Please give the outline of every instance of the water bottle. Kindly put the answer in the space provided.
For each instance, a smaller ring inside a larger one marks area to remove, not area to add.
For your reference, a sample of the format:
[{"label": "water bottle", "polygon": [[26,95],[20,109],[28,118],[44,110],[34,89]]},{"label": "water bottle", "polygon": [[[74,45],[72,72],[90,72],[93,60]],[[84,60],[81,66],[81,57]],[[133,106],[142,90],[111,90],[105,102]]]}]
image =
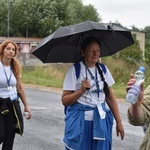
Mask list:
[{"label": "water bottle", "polygon": [[142,66],[140,66],[138,70],[134,73],[134,77],[136,80],[136,81],[132,86],[128,92],[126,96],[126,101],[132,104],[136,103],[140,90],[141,87],[140,86],[141,82],[143,82],[145,77],[144,71],[145,73],[145,68]]},{"label": "water bottle", "polygon": [[24,115],[27,120],[29,117],[29,112],[24,112]]}]

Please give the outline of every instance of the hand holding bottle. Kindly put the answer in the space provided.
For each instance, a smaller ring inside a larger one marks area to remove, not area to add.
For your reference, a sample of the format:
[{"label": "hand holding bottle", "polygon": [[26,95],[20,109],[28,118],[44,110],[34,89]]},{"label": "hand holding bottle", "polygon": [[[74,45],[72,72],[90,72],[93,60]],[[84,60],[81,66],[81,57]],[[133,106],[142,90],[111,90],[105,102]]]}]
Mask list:
[{"label": "hand holding bottle", "polygon": [[24,112],[24,116],[27,120],[29,117],[29,112]]},{"label": "hand holding bottle", "polygon": [[127,84],[130,85],[130,89],[128,89],[126,97],[126,101],[131,103],[132,104],[136,103],[137,100],[141,89],[141,84],[144,80],[145,76],[144,73],[145,69],[142,65],[141,67],[140,65],[139,70],[137,70],[134,74],[134,75],[129,82],[131,82]]}]

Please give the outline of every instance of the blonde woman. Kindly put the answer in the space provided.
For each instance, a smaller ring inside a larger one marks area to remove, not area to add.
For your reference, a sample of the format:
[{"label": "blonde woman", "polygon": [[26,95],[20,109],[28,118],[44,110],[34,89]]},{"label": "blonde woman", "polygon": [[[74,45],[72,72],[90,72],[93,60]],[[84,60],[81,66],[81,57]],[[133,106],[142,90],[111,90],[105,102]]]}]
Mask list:
[{"label": "blonde woman", "polygon": [[21,75],[21,67],[19,63],[15,57],[18,51],[17,45],[14,42],[10,41],[4,41],[0,46],[0,97],[0,144],[4,144],[2,146],[2,150],[12,150],[15,136],[15,133],[19,133],[21,136],[23,133],[23,121],[22,114],[19,102],[19,96],[22,101],[24,106],[24,112],[28,112],[27,120],[31,118],[31,112],[29,107],[27,103],[27,101],[23,87],[20,79]]}]

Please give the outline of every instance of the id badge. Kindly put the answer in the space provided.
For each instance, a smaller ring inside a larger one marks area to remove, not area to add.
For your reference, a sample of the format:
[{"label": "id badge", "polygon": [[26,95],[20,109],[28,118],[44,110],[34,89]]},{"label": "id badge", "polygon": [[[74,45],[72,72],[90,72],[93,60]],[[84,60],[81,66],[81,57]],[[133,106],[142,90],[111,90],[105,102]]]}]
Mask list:
[{"label": "id badge", "polygon": [[99,101],[104,102],[105,100],[105,93],[104,92],[100,92],[99,95]]},{"label": "id badge", "polygon": [[99,99],[98,97],[99,101],[104,102],[105,100],[105,94],[103,88],[104,90],[104,82],[102,80],[99,84]]},{"label": "id badge", "polygon": [[101,119],[105,119],[106,115],[106,113],[103,109],[101,103],[100,103],[98,104],[97,105],[98,111]]},{"label": "id badge", "polygon": [[11,101],[14,101],[18,99],[18,94],[13,90],[12,89],[9,93],[9,94]]}]

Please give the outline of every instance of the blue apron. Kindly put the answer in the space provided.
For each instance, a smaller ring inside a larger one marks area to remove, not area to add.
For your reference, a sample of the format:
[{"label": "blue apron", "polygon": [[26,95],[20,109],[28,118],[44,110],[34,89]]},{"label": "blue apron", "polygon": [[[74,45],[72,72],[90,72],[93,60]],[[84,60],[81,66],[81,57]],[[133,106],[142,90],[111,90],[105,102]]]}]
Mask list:
[{"label": "blue apron", "polygon": [[[110,110],[105,107],[105,103],[102,104],[103,109],[106,113],[106,115],[105,119],[101,119],[98,111],[97,107],[92,107],[85,105],[81,104],[77,102],[71,106],[68,107],[65,119],[66,126],[65,127],[65,134],[63,140],[63,141],[68,149],[79,150],[85,149],[88,150],[111,150],[112,144],[112,134],[113,120],[113,116]],[[88,121],[84,120],[84,112],[90,110],[94,110],[94,112],[93,121]],[[88,137],[89,138],[85,140],[86,137]],[[89,139],[89,142],[86,141]]]}]

